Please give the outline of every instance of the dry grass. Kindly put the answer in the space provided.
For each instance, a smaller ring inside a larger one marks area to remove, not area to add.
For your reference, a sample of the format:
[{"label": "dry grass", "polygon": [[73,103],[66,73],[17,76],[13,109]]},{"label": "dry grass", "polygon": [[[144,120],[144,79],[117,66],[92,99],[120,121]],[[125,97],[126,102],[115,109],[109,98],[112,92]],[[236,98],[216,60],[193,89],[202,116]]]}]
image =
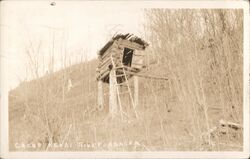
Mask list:
[{"label": "dry grass", "polygon": [[[97,83],[95,79],[95,69],[98,61],[95,60],[75,65],[50,75],[28,82],[23,83],[15,89],[9,92],[10,146],[10,150],[17,150],[14,143],[42,143],[43,147],[39,149],[17,149],[34,151],[41,150],[55,151],[60,150],[92,151],[99,150],[133,151],[164,150],[169,151],[173,150],[186,151],[207,151],[242,150],[242,130],[220,127],[219,120],[231,121],[242,125],[242,92],[243,76],[242,53],[242,10],[181,10],[148,10],[146,16],[149,21],[146,25],[147,39],[150,43],[148,51],[148,61],[149,65],[147,73],[151,75],[159,75],[168,77],[169,81],[158,81],[139,78],[139,104],[138,108],[139,118],[125,122],[118,119],[112,120],[108,117],[108,94],[105,95],[105,109],[99,112],[97,108]],[[47,144],[56,143],[70,143],[77,144],[82,143],[101,143],[106,145],[98,147],[88,145],[84,147],[75,146],[67,148],[50,148]],[[128,143],[136,141],[140,145],[131,144],[116,146],[109,146],[108,143]],[[69,92],[67,88],[67,82],[69,78],[72,80],[73,87]],[[196,34],[202,32],[198,26],[203,19],[203,35]],[[208,133],[215,127],[219,128],[212,133]],[[106,84],[104,88],[106,93],[108,88]],[[230,19],[237,18],[233,23]]]}]

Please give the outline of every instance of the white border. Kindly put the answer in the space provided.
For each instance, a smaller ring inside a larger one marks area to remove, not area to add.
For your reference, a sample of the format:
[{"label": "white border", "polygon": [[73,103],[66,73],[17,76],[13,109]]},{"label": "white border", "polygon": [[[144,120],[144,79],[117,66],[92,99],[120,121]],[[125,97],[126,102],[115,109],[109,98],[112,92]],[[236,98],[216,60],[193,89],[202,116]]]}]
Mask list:
[{"label": "white border", "polygon": [[[66,152],[68,151],[60,152],[8,152],[8,94],[7,85],[8,87],[7,70],[8,68],[7,61],[2,58],[0,60],[1,68],[1,77],[0,81],[1,95],[1,119],[1,155],[0,157],[5,158],[73,158],[84,158],[82,157],[91,158],[248,158],[249,156],[249,2],[247,1],[174,1],[129,1],[86,1],[64,1],[64,3],[74,3],[72,2],[81,3],[86,3],[86,5],[99,6],[111,5],[116,6],[127,6],[131,7],[140,5],[143,8],[189,8],[193,9],[204,8],[226,8],[231,9],[236,8],[240,8],[244,9],[244,87],[243,91],[244,115],[244,147],[243,152],[197,152],[184,151],[172,152],[166,152],[162,151],[154,152],[102,152],[98,151],[92,152]],[[20,2],[16,1],[10,1],[7,3],[23,3],[23,1]]]}]

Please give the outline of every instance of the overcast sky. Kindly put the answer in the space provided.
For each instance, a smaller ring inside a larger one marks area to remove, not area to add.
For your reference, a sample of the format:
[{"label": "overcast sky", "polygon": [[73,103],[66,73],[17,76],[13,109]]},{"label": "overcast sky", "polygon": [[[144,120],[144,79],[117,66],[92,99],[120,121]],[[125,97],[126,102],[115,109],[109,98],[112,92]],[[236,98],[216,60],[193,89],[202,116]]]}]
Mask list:
[{"label": "overcast sky", "polygon": [[[122,33],[133,33],[139,36],[143,37],[143,11],[139,6],[125,5],[120,5],[117,3],[114,5],[99,3],[94,3],[79,1],[53,1],[57,4],[53,6],[50,5],[52,1],[9,1],[11,2],[3,1],[1,3],[1,45],[1,57],[8,61],[9,87],[12,88],[18,85],[20,81],[26,78],[30,78],[30,74],[26,73],[27,59],[25,52],[32,46],[37,50],[40,43],[40,52],[44,57],[48,57],[53,45],[53,36],[54,38],[54,49],[56,60],[55,69],[58,70],[61,66],[61,60],[60,55],[62,49],[67,51],[68,54],[71,54],[72,61],[78,60],[83,56],[89,59],[96,57],[97,52],[107,41],[114,33],[118,31]],[[45,70],[39,70],[42,72]]]}]

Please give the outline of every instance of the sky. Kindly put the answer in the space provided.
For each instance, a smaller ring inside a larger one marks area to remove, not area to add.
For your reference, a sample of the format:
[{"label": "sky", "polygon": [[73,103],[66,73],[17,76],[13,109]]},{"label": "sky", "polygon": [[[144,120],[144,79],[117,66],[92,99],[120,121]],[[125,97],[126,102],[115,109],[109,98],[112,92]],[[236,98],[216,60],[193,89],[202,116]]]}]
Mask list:
[{"label": "sky", "polygon": [[[71,60],[71,64],[80,62],[80,59],[91,59],[96,57],[98,51],[111,37],[115,32],[124,33],[132,33],[143,38],[143,25],[144,21],[143,10],[138,6],[128,5],[124,5],[117,3],[95,3],[80,1],[53,1],[56,5],[51,5],[52,1],[0,1],[0,14],[1,18],[0,22],[1,40],[1,58],[8,63],[8,73],[9,89],[16,87],[22,80],[30,80],[34,76],[30,73],[29,68],[27,52],[39,53],[39,59],[43,59],[43,64],[48,65],[48,59],[51,52],[54,52],[55,58],[54,71],[58,70],[62,68],[62,53],[66,52],[68,61]],[[47,68],[41,68],[39,71],[41,77]]]}]

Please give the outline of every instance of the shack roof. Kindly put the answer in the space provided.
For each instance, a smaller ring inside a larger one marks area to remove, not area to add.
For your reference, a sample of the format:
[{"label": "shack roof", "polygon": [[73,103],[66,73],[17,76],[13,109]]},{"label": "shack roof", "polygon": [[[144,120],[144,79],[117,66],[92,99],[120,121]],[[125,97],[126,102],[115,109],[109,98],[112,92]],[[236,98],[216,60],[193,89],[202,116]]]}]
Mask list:
[{"label": "shack roof", "polygon": [[98,54],[101,55],[103,55],[114,42],[115,41],[121,39],[126,40],[130,40],[128,41],[134,42],[142,46],[144,50],[149,44],[140,38],[132,34],[128,33],[126,34],[117,34],[112,37],[111,40],[106,43],[101,49]]}]

